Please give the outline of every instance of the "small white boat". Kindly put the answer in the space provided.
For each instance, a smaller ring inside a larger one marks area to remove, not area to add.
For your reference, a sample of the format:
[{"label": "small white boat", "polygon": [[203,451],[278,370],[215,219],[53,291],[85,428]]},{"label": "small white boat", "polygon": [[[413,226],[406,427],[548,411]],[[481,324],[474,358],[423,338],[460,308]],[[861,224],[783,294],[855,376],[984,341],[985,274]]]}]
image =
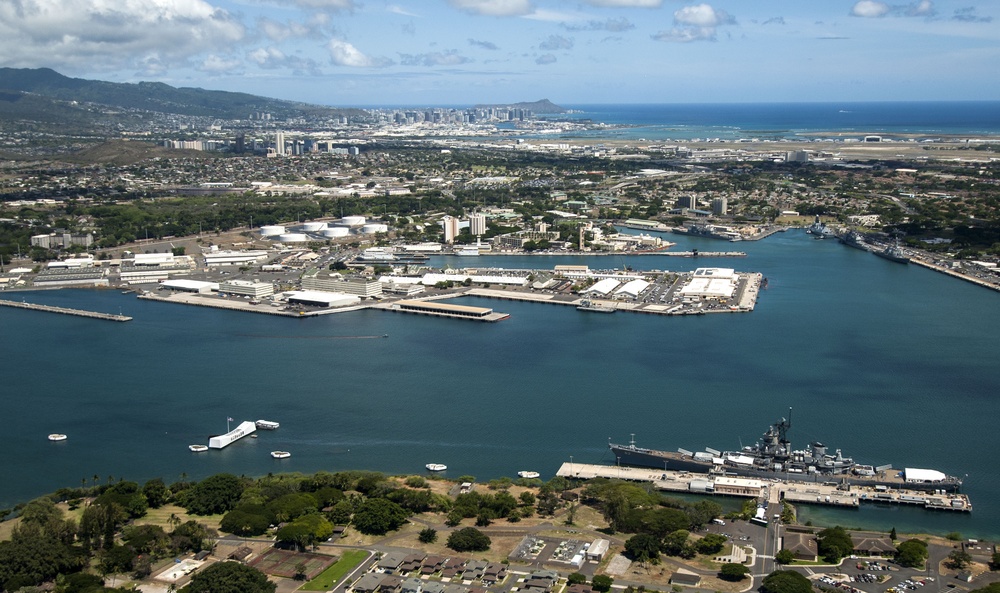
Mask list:
[{"label": "small white boat", "polygon": [[63,441],[68,438],[66,434],[55,433],[47,435],[48,440],[53,441]]},{"label": "small white boat", "polygon": [[256,428],[264,430],[274,430],[280,428],[280,423],[278,422],[260,419],[255,422]]},{"label": "small white boat", "polygon": [[521,478],[530,479],[539,478],[540,476],[539,472],[531,471],[520,471],[516,474]]},{"label": "small white boat", "polygon": [[287,451],[273,451],[269,454],[275,459],[283,459],[291,457],[291,453]]},{"label": "small white boat", "polygon": [[434,463],[430,463],[425,465],[426,469],[432,472],[436,472],[445,471],[447,468],[447,466],[443,464]]},{"label": "small white boat", "polygon": [[193,452],[203,452],[208,450],[208,446],[207,445],[197,444],[191,444],[193,445],[189,445],[189,450]]}]

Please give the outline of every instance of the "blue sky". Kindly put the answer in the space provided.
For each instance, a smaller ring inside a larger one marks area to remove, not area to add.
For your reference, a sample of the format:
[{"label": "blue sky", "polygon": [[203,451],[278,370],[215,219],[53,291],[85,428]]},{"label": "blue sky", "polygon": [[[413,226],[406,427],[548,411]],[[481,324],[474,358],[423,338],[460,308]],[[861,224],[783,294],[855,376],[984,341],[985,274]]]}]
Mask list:
[{"label": "blue sky", "polygon": [[0,66],[49,67],[70,76],[127,82],[154,80],[173,85],[237,91],[330,105],[461,105],[547,99],[560,104],[813,101],[956,100],[1000,100],[1000,3],[996,0],[918,0],[898,4],[876,0],[710,0],[701,3],[670,0],[371,0],[1,0],[0,5]]}]

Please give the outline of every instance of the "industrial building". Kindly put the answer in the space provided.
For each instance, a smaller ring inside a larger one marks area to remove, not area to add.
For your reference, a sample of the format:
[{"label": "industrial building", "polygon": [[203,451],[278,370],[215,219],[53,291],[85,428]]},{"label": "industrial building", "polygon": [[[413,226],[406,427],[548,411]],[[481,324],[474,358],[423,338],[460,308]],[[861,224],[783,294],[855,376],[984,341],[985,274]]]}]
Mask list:
[{"label": "industrial building", "polygon": [[95,262],[93,256],[87,255],[88,256],[75,257],[62,260],[48,262],[46,268],[50,269],[63,268],[61,269],[78,268],[82,268],[93,267]]},{"label": "industrial building", "polygon": [[738,496],[760,497],[766,488],[766,483],[761,480],[737,477],[721,476],[715,478],[714,483],[714,493],[719,494]]},{"label": "industrial building", "polygon": [[165,280],[159,284],[161,289],[178,291],[183,292],[202,293],[204,294],[219,290],[219,283],[182,279]]},{"label": "industrial building", "polygon": [[443,316],[485,319],[493,314],[493,310],[489,308],[475,307],[435,302],[408,300],[400,300],[392,304],[392,309],[409,312],[430,314]]},{"label": "industrial building", "polygon": [[265,260],[268,256],[268,252],[261,250],[235,251],[229,251],[213,250],[202,254],[205,260],[206,266],[211,267],[230,265],[247,265],[256,263]]},{"label": "industrial building", "polygon": [[622,297],[635,299],[650,286],[650,283],[644,280],[636,279],[637,280],[632,280],[618,288],[614,293],[614,297]]},{"label": "industrial building", "polygon": [[356,296],[341,293],[329,292],[323,292],[307,290],[303,290],[284,293],[286,299],[289,304],[295,304],[314,307],[321,307],[328,308],[352,306],[360,304],[360,298]]},{"label": "industrial building", "polygon": [[719,268],[697,268],[687,285],[680,289],[679,293],[681,297],[694,297],[730,299],[735,294],[738,276],[733,269]]},{"label": "industrial building", "polygon": [[621,284],[617,279],[610,278],[606,278],[599,281],[593,285],[581,291],[581,294],[588,295],[595,295],[607,296]]},{"label": "industrial building", "polygon": [[380,298],[383,293],[382,283],[377,280],[361,277],[344,278],[339,273],[328,277],[307,277],[302,279],[302,288],[306,290],[333,292],[355,295],[364,298]]},{"label": "industrial building", "polygon": [[218,291],[223,294],[230,294],[244,296],[249,296],[253,298],[258,298],[271,297],[274,293],[274,286],[270,283],[246,281],[233,279],[219,284]]}]

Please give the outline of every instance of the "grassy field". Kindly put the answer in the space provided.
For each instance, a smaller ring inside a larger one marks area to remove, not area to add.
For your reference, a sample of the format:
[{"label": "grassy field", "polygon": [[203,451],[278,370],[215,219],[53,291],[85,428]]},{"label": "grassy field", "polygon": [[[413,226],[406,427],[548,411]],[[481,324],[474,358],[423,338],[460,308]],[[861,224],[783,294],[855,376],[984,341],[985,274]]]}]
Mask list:
[{"label": "grassy field", "polygon": [[368,557],[368,553],[361,550],[347,550],[338,561],[329,567],[319,575],[302,586],[299,590],[308,591],[326,591],[331,590],[339,583],[341,579],[356,567]]},{"label": "grassy field", "polygon": [[172,505],[164,505],[163,507],[148,510],[146,515],[133,521],[137,525],[158,525],[164,528],[168,532],[172,531],[173,527],[170,523],[171,514],[175,516],[183,523],[193,519],[198,523],[203,524],[213,529],[219,529],[219,525],[223,515],[210,515],[204,516],[188,515],[184,508]]}]

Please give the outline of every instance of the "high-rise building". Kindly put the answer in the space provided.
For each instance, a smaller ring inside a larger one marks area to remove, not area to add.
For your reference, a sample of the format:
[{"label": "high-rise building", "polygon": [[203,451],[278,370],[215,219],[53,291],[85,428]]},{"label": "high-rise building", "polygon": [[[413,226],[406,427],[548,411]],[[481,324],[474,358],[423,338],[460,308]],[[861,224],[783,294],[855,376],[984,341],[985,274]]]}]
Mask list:
[{"label": "high-rise building", "polygon": [[677,200],[676,205],[677,208],[697,209],[697,198],[692,195],[687,196],[683,196]]},{"label": "high-rise building", "polygon": [[282,156],[286,154],[285,148],[285,144],[284,133],[281,131],[277,131],[275,138],[275,146],[276,154]]},{"label": "high-rise building", "polygon": [[718,197],[713,199],[711,204],[712,208],[712,214],[719,216],[723,216],[728,214],[728,201],[726,197]]},{"label": "high-rise building", "polygon": [[442,223],[444,231],[444,242],[452,245],[459,232],[458,226],[459,222],[458,218],[446,215],[442,218]]},{"label": "high-rise building", "polygon": [[475,213],[470,215],[470,233],[474,236],[481,236],[486,234],[486,216],[481,213]]}]

